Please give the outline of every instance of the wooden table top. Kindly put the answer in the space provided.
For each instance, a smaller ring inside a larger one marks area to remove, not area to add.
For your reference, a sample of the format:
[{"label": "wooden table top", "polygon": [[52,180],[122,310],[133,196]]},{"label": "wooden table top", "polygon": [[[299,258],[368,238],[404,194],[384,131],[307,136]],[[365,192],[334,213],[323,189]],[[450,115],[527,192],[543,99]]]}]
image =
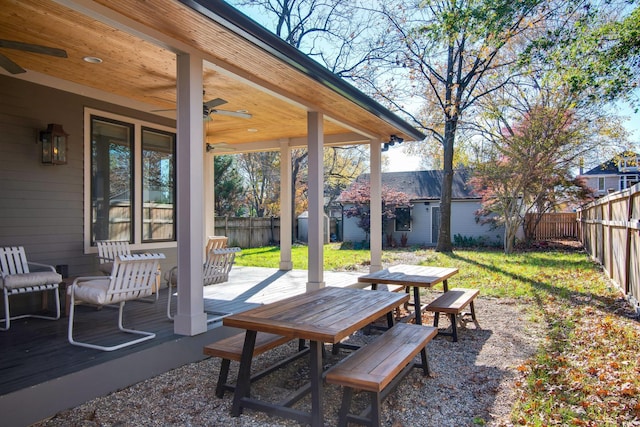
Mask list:
[{"label": "wooden table top", "polygon": [[329,343],[336,343],[408,301],[409,294],[334,287],[325,287],[229,316],[223,319],[223,325],[248,330],[272,333],[285,336]]},{"label": "wooden table top", "polygon": [[393,284],[424,287],[431,287],[436,284],[444,281],[458,273],[458,268],[450,268],[426,266],[406,265],[397,265],[372,273],[358,277],[358,282],[377,284]]}]

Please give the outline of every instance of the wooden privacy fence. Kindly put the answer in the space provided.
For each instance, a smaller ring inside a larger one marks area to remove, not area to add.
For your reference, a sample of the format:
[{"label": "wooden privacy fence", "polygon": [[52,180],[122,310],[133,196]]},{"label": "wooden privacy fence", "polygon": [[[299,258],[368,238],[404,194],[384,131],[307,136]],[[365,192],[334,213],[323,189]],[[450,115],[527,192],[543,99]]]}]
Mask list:
[{"label": "wooden privacy fence", "polygon": [[252,248],[276,244],[280,242],[280,219],[273,217],[266,217],[262,218],[252,217],[223,217],[217,216],[215,219],[215,235],[228,236],[228,245],[244,248]]},{"label": "wooden privacy fence", "polygon": [[640,315],[640,183],[628,189],[608,195],[586,206],[578,211],[578,219],[582,243],[591,257],[602,265],[610,278],[624,293]]},{"label": "wooden privacy fence", "polygon": [[[526,235],[534,240],[543,240],[569,238],[578,238],[578,225],[576,219],[576,213],[545,213],[540,216],[535,214],[526,214],[524,223]],[[538,221],[537,226],[535,221]]]}]

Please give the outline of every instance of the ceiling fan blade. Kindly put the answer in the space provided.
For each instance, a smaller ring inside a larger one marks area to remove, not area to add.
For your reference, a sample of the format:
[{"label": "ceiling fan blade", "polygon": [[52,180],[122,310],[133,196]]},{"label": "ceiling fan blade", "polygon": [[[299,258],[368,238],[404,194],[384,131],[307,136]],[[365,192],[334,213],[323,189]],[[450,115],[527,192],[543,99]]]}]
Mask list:
[{"label": "ceiling fan blade", "polygon": [[209,109],[215,108],[216,107],[227,103],[227,101],[221,98],[216,98],[214,99],[213,99],[204,103],[204,106],[208,108]]},{"label": "ceiling fan blade", "polygon": [[0,54],[0,66],[12,74],[17,74],[24,73],[27,71],[24,69],[14,62],[7,57],[2,54]]},{"label": "ceiling fan blade", "polygon": [[211,111],[210,109],[210,114],[216,114],[229,116],[248,119],[252,118],[252,115],[248,113],[232,111],[224,110],[218,110],[212,109]]},{"label": "ceiling fan blade", "polygon": [[8,40],[0,39],[0,48],[6,48],[18,50],[49,55],[58,57],[67,58],[67,54],[65,50],[61,49],[55,48],[39,45]]}]

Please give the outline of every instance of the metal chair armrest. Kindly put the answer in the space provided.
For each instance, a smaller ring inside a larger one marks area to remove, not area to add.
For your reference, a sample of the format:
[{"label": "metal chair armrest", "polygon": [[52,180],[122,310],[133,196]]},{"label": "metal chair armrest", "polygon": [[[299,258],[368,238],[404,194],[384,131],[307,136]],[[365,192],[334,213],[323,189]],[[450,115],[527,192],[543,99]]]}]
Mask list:
[{"label": "metal chair armrest", "polygon": [[56,272],[55,267],[51,265],[36,262],[32,262],[28,261],[27,264],[30,266],[34,266],[38,267],[45,268],[54,272]]}]

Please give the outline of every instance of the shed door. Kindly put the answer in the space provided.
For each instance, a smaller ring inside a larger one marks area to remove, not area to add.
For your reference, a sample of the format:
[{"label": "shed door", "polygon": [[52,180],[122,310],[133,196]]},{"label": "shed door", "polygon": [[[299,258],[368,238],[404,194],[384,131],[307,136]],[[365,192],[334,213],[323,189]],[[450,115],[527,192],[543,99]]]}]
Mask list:
[{"label": "shed door", "polygon": [[432,207],[431,212],[431,244],[437,244],[438,237],[440,225],[440,207]]}]

